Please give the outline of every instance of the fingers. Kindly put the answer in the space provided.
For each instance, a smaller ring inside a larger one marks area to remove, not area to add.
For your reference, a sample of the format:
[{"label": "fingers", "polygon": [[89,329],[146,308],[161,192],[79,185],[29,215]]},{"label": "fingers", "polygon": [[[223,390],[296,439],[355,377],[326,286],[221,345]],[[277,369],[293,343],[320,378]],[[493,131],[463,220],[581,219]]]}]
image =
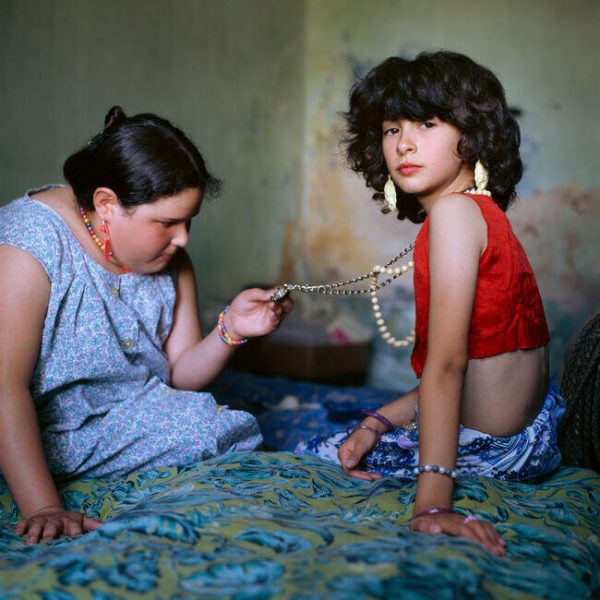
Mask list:
[{"label": "fingers", "polygon": [[436,535],[443,533],[454,536],[459,536],[474,542],[484,547],[496,556],[504,556],[505,552],[504,548],[505,544],[492,524],[487,522],[472,518],[463,519],[462,515],[454,514],[449,514],[429,515],[418,518],[411,522],[411,530],[429,534]]},{"label": "fingers", "polygon": [[476,519],[465,519],[461,525],[464,531],[463,536],[472,539],[468,534],[473,532],[476,537],[473,541],[479,543],[485,547],[496,556],[503,556],[505,553],[505,543],[500,536],[494,526],[490,523]]},{"label": "fingers", "polygon": [[84,515],[83,522],[83,530],[87,532],[92,531],[96,529],[102,525],[102,522],[98,520],[85,516]]},{"label": "fingers", "polygon": [[338,450],[338,458],[343,469],[346,475],[367,481],[373,481],[381,478],[383,476],[379,473],[369,472],[355,468],[360,462],[364,456],[364,452],[357,448],[353,441],[346,441]]},{"label": "fingers", "polygon": [[358,455],[358,457],[355,453],[352,445],[346,442],[338,448],[338,457],[342,466],[345,471],[349,470],[355,467],[359,462],[362,456]]},{"label": "fingers", "polygon": [[41,541],[46,542],[64,535],[74,538],[79,536],[85,531],[91,531],[99,527],[102,523],[98,520],[86,517],[80,513],[72,512],[59,515],[54,515],[38,516],[27,519],[20,522],[15,529],[15,533],[21,536],[26,534],[27,536],[25,541],[27,545],[32,545]]}]

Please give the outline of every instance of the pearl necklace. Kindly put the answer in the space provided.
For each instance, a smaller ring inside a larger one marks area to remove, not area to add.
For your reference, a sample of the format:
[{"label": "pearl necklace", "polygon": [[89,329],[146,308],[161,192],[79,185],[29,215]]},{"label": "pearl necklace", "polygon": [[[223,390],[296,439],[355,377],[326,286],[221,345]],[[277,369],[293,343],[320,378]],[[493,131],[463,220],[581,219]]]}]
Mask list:
[{"label": "pearl necklace", "polygon": [[[278,286],[271,296],[272,301],[279,302],[293,291],[304,293],[313,293],[329,295],[344,295],[371,294],[372,308],[378,329],[383,339],[389,344],[395,347],[404,347],[415,341],[414,329],[404,338],[398,339],[389,332],[384,320],[377,296],[377,292],[414,267],[414,262],[411,260],[399,267],[392,268],[391,266],[410,253],[414,248],[414,243],[411,243],[383,266],[376,265],[370,272],[348,280],[335,283],[315,285],[292,284],[286,283]],[[367,280],[371,280],[369,288],[347,290],[343,289],[352,284]],[[379,276],[389,276],[380,283]]]},{"label": "pearl necklace", "polygon": [[[79,210],[84,223],[91,237],[100,249],[104,253],[104,244],[97,235],[87,212],[84,208],[80,206]],[[109,253],[110,258],[114,255],[111,249]]]}]

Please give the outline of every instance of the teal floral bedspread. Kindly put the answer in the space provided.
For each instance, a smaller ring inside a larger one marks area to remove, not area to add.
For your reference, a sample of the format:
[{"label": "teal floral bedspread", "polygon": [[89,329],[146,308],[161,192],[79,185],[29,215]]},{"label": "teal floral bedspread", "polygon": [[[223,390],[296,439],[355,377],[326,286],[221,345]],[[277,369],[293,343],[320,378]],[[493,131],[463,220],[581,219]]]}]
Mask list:
[{"label": "teal floral bedspread", "polygon": [[372,483],[347,478],[336,466],[286,452],[230,454],[186,468],[167,468],[135,473],[121,482],[90,479],[68,483],[61,490],[69,510],[81,510],[104,521],[102,528],[81,537],[28,547],[13,531],[19,517],[4,482],[0,480],[0,599],[33,598],[44,600],[162,598],[230,598],[238,600],[279,599],[390,599],[587,598],[599,594],[600,584],[600,475],[592,471],[564,468],[534,485],[474,479],[459,480],[455,493],[456,510],[494,522],[508,544],[506,557],[496,558],[482,548],[464,539],[411,533],[406,526],[415,492],[414,482],[386,478]]}]

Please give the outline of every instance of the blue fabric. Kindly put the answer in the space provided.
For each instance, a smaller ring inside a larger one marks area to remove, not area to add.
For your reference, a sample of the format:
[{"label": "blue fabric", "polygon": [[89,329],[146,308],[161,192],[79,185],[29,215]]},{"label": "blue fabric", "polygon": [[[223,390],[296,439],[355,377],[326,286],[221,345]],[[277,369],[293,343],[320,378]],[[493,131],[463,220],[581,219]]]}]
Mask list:
[{"label": "blue fabric", "polygon": [[[513,436],[497,437],[461,426],[459,430],[459,444],[456,463],[456,470],[459,476],[480,476],[509,481],[529,481],[540,477],[554,470],[560,464],[560,453],[557,442],[557,425],[565,410],[564,401],[556,388],[550,387],[541,411],[531,424]],[[419,464],[419,446],[418,427],[405,428],[400,427],[384,434],[364,460],[363,468],[368,471],[401,478],[413,478],[412,469]],[[297,445],[296,452],[316,456],[338,464],[337,450],[349,436],[348,431],[341,431],[331,436],[319,435]]]},{"label": "blue fabric", "polygon": [[17,247],[31,254],[44,268],[51,283],[49,303],[44,325],[39,356],[30,386],[50,470],[58,476],[122,476],[136,469],[187,464],[229,451],[254,449],[262,440],[255,418],[246,412],[232,411],[218,405],[211,394],[176,390],[169,386],[169,365],[162,348],[172,326],[175,297],[175,273],[167,271],[156,274],[136,274],[118,275],[108,271],[85,252],[63,219],[47,206],[30,198],[33,191],[0,209],[0,243]]},{"label": "blue fabric", "polygon": [[29,547],[14,532],[19,513],[0,477],[0,598],[8,600],[129,600],[133,599],[230,600],[550,600],[594,598],[600,589],[600,512],[600,475],[585,469],[560,469],[536,484],[507,482],[484,478],[459,478],[454,488],[453,509],[493,524],[506,542],[506,556],[499,558],[466,538],[428,535],[409,531],[408,522],[414,509],[415,482],[386,477],[372,483],[345,476],[339,467],[316,458],[281,452],[243,452],[222,456],[187,467],[139,471],[118,482],[85,478],[60,486],[66,509],[84,512],[105,522],[102,527],[75,539],[64,538]]}]

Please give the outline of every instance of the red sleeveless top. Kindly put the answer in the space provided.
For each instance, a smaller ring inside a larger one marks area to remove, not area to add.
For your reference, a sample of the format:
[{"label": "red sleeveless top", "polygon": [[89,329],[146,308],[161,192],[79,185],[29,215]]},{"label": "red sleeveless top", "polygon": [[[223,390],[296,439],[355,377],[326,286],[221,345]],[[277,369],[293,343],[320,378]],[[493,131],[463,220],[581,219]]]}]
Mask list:
[{"label": "red sleeveless top", "polygon": [[[480,258],[475,296],[468,337],[468,358],[482,358],[520,349],[532,349],[546,345],[550,339],[542,302],[533,272],[523,248],[513,232],[506,215],[489,196],[468,194],[477,204],[487,225],[487,246]],[[416,239],[414,253],[414,281],[416,308],[415,343],[411,358],[411,363],[417,377],[421,376],[427,355],[430,288],[428,247],[429,217],[427,217]]]}]

